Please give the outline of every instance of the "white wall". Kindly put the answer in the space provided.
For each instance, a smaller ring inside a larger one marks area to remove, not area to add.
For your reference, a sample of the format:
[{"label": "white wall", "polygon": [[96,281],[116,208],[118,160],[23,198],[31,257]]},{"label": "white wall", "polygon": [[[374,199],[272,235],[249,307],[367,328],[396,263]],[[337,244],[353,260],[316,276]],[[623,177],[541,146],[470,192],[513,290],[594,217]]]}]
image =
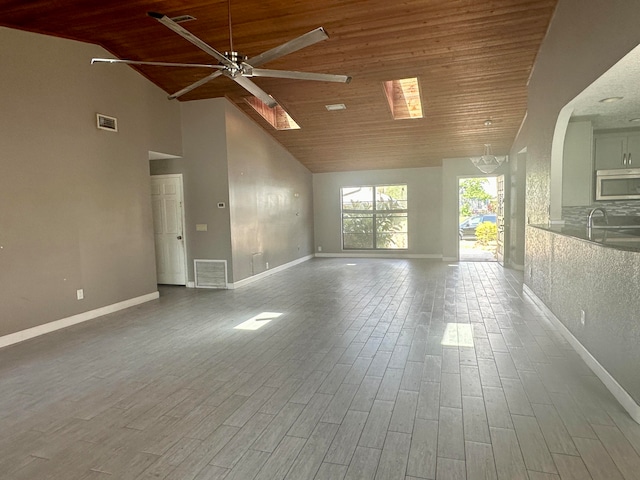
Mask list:
[{"label": "white wall", "polygon": [[[268,262],[271,269],[309,255],[313,252],[312,192],[311,173],[249,117],[225,98],[182,102],[182,126],[184,142],[184,159],[151,160],[152,174],[182,173],[184,177],[187,252],[189,264],[189,280],[193,282],[193,259],[228,260],[229,282],[237,282],[264,271]],[[208,224],[207,232],[196,232],[196,224]],[[225,208],[217,208],[220,202],[225,203]]]},{"label": "white wall", "polygon": [[[227,149],[225,130],[225,98],[184,102],[181,105],[184,146],[184,159],[172,160],[172,164],[181,166],[180,173],[184,174],[185,208],[189,277],[190,281],[194,281],[193,259],[227,260],[232,265],[228,183]],[[207,232],[196,231],[196,224],[207,224]],[[221,201],[227,206],[221,209],[216,206]]]},{"label": "white wall", "polygon": [[[358,252],[353,250],[343,251],[341,237],[341,219],[340,188],[345,186],[407,184],[408,208],[409,249],[392,252],[399,254],[440,257],[442,253],[441,240],[441,229],[442,168],[413,168],[383,170],[323,173],[313,174],[314,217],[316,254],[321,246],[323,254],[352,254]],[[389,255],[389,251],[378,252],[367,250],[362,252],[372,255]]]},{"label": "white wall", "polygon": [[267,262],[270,269],[309,255],[313,253],[313,206],[311,173],[255,122],[234,105],[225,100],[226,137],[228,158],[229,199],[233,264],[233,277],[235,282],[267,270]]},{"label": "white wall", "polygon": [[[165,93],[129,67],[122,65],[90,65],[90,58],[107,56],[107,52],[97,46],[0,27],[0,57],[2,61],[0,80],[0,245],[0,336],[151,293],[156,291],[154,248],[150,195],[148,150],[180,155],[182,150],[178,103],[167,101]],[[96,112],[117,117],[119,131],[115,133],[96,129]],[[85,300],[76,300],[76,289],[84,289]]]}]

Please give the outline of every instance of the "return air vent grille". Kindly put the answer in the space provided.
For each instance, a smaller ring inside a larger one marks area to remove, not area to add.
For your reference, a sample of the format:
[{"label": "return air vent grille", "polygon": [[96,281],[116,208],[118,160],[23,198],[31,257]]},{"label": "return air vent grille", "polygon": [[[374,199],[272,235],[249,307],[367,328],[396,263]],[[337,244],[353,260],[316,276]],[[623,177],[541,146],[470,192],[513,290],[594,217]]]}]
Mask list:
[{"label": "return air vent grille", "polygon": [[172,17],[171,20],[177,23],[182,23],[196,20],[196,18],[190,15],[179,15],[181,16]]},{"label": "return air vent grille", "polygon": [[214,288],[227,289],[227,264],[226,260],[212,260],[194,259],[195,284],[196,288]]},{"label": "return air vent grille", "polygon": [[97,128],[99,129],[111,131],[116,132],[118,131],[117,124],[117,118],[111,117],[98,113],[96,114],[97,118]]}]

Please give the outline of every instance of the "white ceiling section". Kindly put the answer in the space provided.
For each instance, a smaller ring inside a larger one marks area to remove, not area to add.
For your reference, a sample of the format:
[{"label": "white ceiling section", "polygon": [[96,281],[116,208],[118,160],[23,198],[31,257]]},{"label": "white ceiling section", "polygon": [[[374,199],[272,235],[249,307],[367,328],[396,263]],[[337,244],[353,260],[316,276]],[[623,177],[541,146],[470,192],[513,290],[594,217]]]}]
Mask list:
[{"label": "white ceiling section", "polygon": [[[640,44],[625,56],[568,104],[574,107],[572,118],[591,119],[594,129],[608,129],[640,127],[640,121],[629,121],[635,118],[640,118]],[[604,102],[600,100],[614,97],[623,97],[618,101]]]}]

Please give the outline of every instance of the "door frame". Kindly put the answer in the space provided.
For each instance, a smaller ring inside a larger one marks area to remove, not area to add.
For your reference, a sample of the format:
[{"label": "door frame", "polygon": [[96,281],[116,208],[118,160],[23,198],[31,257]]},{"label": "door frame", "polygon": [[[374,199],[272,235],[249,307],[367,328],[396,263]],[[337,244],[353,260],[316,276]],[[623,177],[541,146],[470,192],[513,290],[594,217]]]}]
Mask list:
[{"label": "door frame", "polygon": [[[182,255],[184,266],[184,287],[189,285],[188,279],[189,271],[188,266],[187,243],[186,224],[184,200],[184,184],[182,172],[177,174],[168,174],[150,175],[150,179],[175,178],[179,180],[180,186],[180,212],[182,224]],[[156,264],[156,281],[157,279],[157,262]],[[152,209],[152,214],[153,212],[153,205],[151,205]],[[155,249],[155,239],[154,241],[154,251]],[[155,233],[155,224],[154,226],[154,235]],[[153,214],[152,215],[152,222],[153,220]],[[151,194],[150,196],[150,202],[151,200]]]},{"label": "door frame", "polygon": [[[501,175],[505,175],[505,182],[509,178],[508,175],[501,173],[491,173],[487,174],[483,173],[472,173],[470,174],[460,174],[456,176],[456,221],[457,219],[456,226],[459,225],[460,211],[460,193],[459,189],[461,180],[473,178],[496,178]],[[456,261],[460,262],[460,239],[458,234],[458,230],[456,230]],[[495,262],[499,263],[496,258]]]},{"label": "door frame", "polygon": [[[496,175],[498,203],[498,211],[497,222],[498,234],[496,256],[497,261],[503,268],[510,264],[510,246],[511,242],[510,237],[510,203],[511,183],[510,176],[506,173]],[[502,252],[500,255],[500,231],[502,229]],[[502,177],[502,199],[500,196],[500,177]],[[500,220],[500,211],[502,211],[502,223]]]}]

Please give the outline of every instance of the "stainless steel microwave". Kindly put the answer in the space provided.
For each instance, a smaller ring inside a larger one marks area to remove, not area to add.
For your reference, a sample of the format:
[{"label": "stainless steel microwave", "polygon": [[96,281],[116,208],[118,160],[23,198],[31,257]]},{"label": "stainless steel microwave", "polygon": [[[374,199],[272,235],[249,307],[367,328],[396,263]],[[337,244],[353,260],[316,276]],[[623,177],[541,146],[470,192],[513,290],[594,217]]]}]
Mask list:
[{"label": "stainless steel microwave", "polygon": [[635,199],[640,199],[640,168],[622,169],[600,170],[596,171],[596,200],[612,200]]}]

